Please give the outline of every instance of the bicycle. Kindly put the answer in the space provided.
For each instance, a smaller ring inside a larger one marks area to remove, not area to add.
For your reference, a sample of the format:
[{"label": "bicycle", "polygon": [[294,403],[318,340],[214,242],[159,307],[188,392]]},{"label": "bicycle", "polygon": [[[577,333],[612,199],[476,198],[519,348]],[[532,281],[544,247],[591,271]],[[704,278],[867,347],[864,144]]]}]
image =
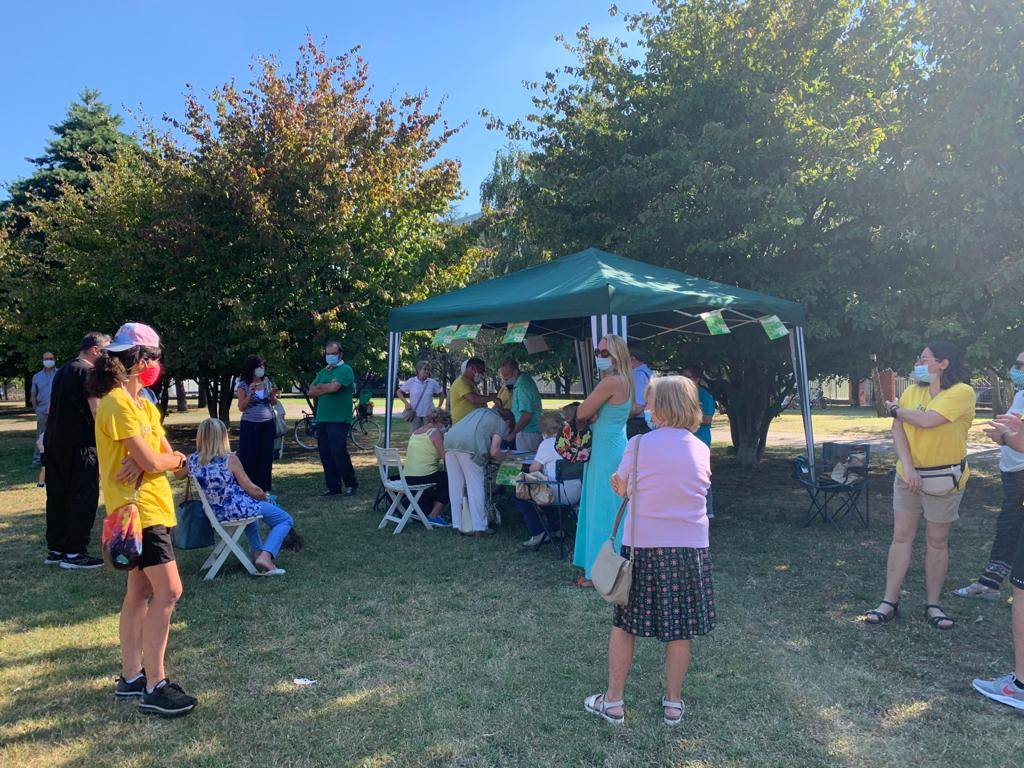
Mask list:
[{"label": "bicycle", "polygon": [[[349,431],[347,440],[350,450],[359,451],[370,451],[380,444],[383,434],[381,426],[373,417],[373,403],[366,394],[367,390],[363,389],[359,396],[352,398],[358,401],[354,410],[354,417]],[[293,434],[296,443],[304,450],[318,450],[317,423],[315,415],[315,407],[304,390],[303,394],[313,412],[303,411],[303,417],[296,423]]]}]

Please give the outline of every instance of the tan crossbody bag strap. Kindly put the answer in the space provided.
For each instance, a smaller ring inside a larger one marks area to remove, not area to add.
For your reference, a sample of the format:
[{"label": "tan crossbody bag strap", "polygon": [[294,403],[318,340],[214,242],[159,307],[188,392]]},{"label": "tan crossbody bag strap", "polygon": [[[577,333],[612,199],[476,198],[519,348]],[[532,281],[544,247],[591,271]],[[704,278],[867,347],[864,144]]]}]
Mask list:
[{"label": "tan crossbody bag strap", "polygon": [[[637,495],[637,485],[638,463],[639,452],[642,435],[638,435],[634,455],[631,477],[634,502],[630,512],[631,541],[635,543],[631,546],[630,558],[630,562],[634,561],[635,544],[636,507],[635,498]],[[629,489],[627,485],[627,494],[623,499],[615,519],[612,530],[610,539],[614,542],[621,519],[631,498],[628,492]]]}]

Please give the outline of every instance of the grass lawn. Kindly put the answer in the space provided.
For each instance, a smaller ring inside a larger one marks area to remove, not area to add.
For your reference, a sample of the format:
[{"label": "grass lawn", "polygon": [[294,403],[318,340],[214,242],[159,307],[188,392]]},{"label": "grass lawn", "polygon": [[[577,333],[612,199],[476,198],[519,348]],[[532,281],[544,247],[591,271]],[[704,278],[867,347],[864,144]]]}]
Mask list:
[{"label": "grass lawn", "polygon": [[[908,580],[900,620],[872,630],[857,621],[881,596],[890,522],[891,463],[872,473],[872,528],[836,533],[822,525],[800,528],[806,498],[788,481],[788,449],[773,449],[757,474],[739,470],[722,451],[716,451],[716,518],[712,527],[719,623],[712,635],[694,642],[695,662],[684,690],[688,718],[674,731],[661,725],[662,653],[657,641],[641,641],[627,691],[627,725],[616,729],[582,712],[583,697],[604,687],[610,608],[595,595],[571,587],[572,569],[547,548],[536,554],[518,546],[526,532],[510,512],[499,535],[482,541],[410,525],[398,538],[379,530],[371,510],[376,471],[365,456],[358,460],[362,489],[356,501],[321,500],[322,476],[312,454],[291,453],[275,470],[275,490],[308,541],[302,554],[282,553],[283,579],[253,579],[230,563],[212,584],[198,578],[205,550],[178,553],[186,591],[172,626],[167,667],[201,701],[198,710],[181,721],[141,718],[131,705],[112,702],[113,677],[118,673],[117,620],[125,576],[107,570],[77,573],[42,566],[44,492],[33,487],[31,418],[3,409],[0,420],[0,766],[463,766],[895,766],[1020,766],[1021,718],[970,690],[972,676],[1003,674],[1011,667],[1008,604],[945,601],[960,625],[943,634],[920,622],[923,599],[921,552]],[[986,560],[999,498],[998,472],[988,463],[977,465],[952,542],[950,587],[967,583]],[[193,414],[171,416],[172,441],[187,450]],[[317,679],[317,686],[295,687],[296,676]]]}]

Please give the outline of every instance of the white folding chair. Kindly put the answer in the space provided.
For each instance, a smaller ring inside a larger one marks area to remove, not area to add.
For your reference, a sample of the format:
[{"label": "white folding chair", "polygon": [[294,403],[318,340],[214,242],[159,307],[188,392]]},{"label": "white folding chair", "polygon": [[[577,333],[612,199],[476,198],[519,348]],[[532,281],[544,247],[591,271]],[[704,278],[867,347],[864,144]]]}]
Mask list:
[{"label": "white folding chair", "polygon": [[234,554],[251,576],[260,574],[248,555],[238,544],[248,524],[259,521],[260,516],[222,522],[218,520],[201,486],[196,480],[193,485],[202,504],[204,512],[216,535],[217,541],[212,552],[201,567],[201,571],[207,570],[204,580],[212,580],[226,561],[230,554]]},{"label": "white folding chair", "polygon": [[[400,454],[397,448],[383,448],[376,446],[376,454],[382,485],[391,500],[391,504],[378,526],[379,530],[385,528],[390,521],[397,524],[393,534],[399,534],[414,514],[427,529],[433,528],[419,504],[419,500],[425,491],[430,488],[431,484],[409,485],[405,477]],[[404,513],[399,513],[403,499],[406,503]],[[391,476],[391,469],[397,469],[397,479]]]}]

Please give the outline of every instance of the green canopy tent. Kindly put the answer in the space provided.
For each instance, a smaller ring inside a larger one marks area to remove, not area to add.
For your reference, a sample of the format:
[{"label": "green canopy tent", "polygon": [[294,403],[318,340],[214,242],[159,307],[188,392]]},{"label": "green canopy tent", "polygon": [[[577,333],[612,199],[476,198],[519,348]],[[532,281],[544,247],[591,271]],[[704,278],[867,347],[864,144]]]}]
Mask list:
[{"label": "green canopy tent", "polygon": [[[476,324],[495,329],[513,322],[528,322],[531,335],[559,335],[574,340],[585,391],[590,392],[593,380],[592,349],[603,335],[614,332],[628,340],[644,341],[667,334],[711,335],[702,314],[718,311],[729,330],[775,315],[787,328],[799,393],[806,394],[808,382],[803,330],[804,312],[799,304],[757,292],[729,286],[612,254],[593,247],[580,252],[393,310],[389,315],[388,417],[385,432],[386,445],[390,445],[390,416],[398,372],[399,346],[402,332],[437,329],[449,325]],[[813,466],[813,437],[808,396],[800,397],[808,454]]]}]

